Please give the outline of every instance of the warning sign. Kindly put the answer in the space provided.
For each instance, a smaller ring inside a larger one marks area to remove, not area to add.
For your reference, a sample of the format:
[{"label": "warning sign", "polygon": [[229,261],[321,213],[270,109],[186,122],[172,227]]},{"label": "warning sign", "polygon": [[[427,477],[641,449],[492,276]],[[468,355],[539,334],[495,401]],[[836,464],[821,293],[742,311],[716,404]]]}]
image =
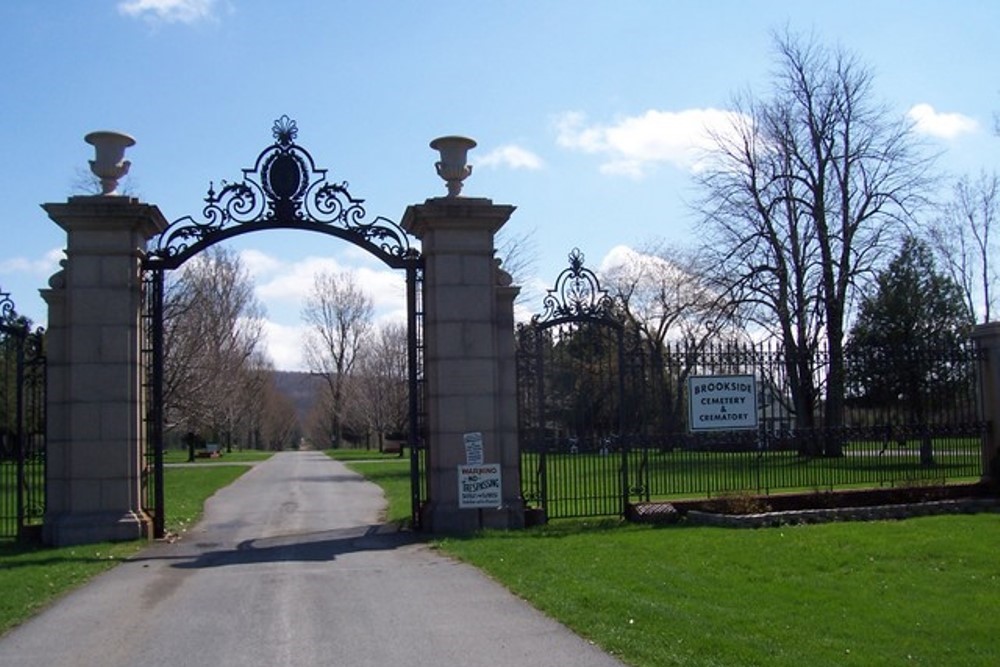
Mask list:
[{"label": "warning sign", "polygon": [[501,466],[497,463],[491,464],[465,465],[458,465],[459,508],[498,508],[502,505],[501,482]]},{"label": "warning sign", "polygon": [[689,430],[693,432],[702,431],[756,429],[758,424],[757,397],[755,377],[751,375],[725,375],[723,376],[691,376],[688,380]]}]

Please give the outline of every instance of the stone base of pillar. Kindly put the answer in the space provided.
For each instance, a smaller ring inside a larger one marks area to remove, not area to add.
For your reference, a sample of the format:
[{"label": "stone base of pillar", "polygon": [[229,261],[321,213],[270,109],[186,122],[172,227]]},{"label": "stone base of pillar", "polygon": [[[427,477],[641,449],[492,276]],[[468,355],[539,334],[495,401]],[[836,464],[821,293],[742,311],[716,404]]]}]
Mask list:
[{"label": "stone base of pillar", "polygon": [[423,507],[421,521],[425,530],[435,534],[466,534],[487,528],[501,530],[525,528],[525,512],[522,503],[497,509],[463,509],[454,504],[435,503],[431,501]]},{"label": "stone base of pillar", "polygon": [[99,512],[76,514],[65,514],[47,517],[42,530],[43,541],[50,546],[66,546],[102,542],[130,541],[147,537],[152,534],[151,520],[148,516],[130,511],[123,514],[116,512]]}]

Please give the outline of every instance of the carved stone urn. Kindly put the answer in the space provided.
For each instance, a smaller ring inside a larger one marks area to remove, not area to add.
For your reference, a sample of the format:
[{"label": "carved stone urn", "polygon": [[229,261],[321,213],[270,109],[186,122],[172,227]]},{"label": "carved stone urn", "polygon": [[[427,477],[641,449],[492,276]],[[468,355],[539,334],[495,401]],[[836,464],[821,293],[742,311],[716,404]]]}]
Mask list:
[{"label": "carved stone urn", "polygon": [[460,136],[445,136],[434,139],[429,146],[440,153],[440,160],[435,165],[438,175],[445,180],[449,197],[457,197],[463,188],[463,180],[472,173],[472,166],[467,164],[467,153],[478,144],[472,139]]},{"label": "carved stone urn", "polygon": [[116,191],[119,180],[128,173],[131,163],[124,159],[125,149],[135,144],[135,139],[129,135],[113,131],[96,131],[85,135],[84,140],[95,147],[95,159],[89,162],[92,171],[100,180],[102,190],[101,195],[108,196],[118,195]]}]

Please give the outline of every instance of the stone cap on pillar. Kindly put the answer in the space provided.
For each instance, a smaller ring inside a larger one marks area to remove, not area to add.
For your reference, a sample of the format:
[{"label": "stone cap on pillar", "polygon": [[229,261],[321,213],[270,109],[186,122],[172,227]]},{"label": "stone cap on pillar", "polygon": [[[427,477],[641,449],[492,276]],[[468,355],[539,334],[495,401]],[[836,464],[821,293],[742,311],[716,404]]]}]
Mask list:
[{"label": "stone cap on pillar", "polygon": [[133,229],[148,239],[166,229],[169,223],[156,205],[143,203],[134,197],[96,196],[72,196],[64,203],[47,203],[41,205],[51,219],[68,233],[78,231],[118,230]]},{"label": "stone cap on pillar", "polygon": [[488,198],[440,197],[428,199],[423,203],[407,207],[401,223],[402,228],[419,239],[431,228],[454,228],[483,225],[492,233],[496,233],[507,221],[516,209],[514,205],[496,204]]}]

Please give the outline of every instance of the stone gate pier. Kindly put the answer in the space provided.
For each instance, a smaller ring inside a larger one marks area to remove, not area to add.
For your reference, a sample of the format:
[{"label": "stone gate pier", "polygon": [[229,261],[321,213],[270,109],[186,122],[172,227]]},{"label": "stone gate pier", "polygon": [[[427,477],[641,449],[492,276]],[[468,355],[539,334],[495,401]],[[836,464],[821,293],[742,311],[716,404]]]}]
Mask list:
[{"label": "stone gate pier", "polygon": [[[513,302],[519,291],[494,257],[494,235],[508,220],[515,207],[495,204],[489,199],[445,197],[408,207],[401,226],[420,240],[425,260],[425,349],[429,500],[423,509],[422,524],[434,532],[463,532],[481,527],[512,528],[524,525],[524,509],[520,495],[517,431],[516,377]],[[482,433],[484,463],[501,463],[503,504],[498,508],[464,509],[459,506],[458,466],[466,463],[463,439],[466,433]]]},{"label": "stone gate pier", "polygon": [[67,232],[67,258],[42,295],[48,306],[48,429],[47,496],[43,538],[47,544],[60,545],[134,539],[148,534],[148,518],[143,510],[140,481],[144,443],[140,354],[141,259],[147,240],[167,226],[159,208],[119,195],[74,196],[65,203],[43,205],[50,218]]}]

